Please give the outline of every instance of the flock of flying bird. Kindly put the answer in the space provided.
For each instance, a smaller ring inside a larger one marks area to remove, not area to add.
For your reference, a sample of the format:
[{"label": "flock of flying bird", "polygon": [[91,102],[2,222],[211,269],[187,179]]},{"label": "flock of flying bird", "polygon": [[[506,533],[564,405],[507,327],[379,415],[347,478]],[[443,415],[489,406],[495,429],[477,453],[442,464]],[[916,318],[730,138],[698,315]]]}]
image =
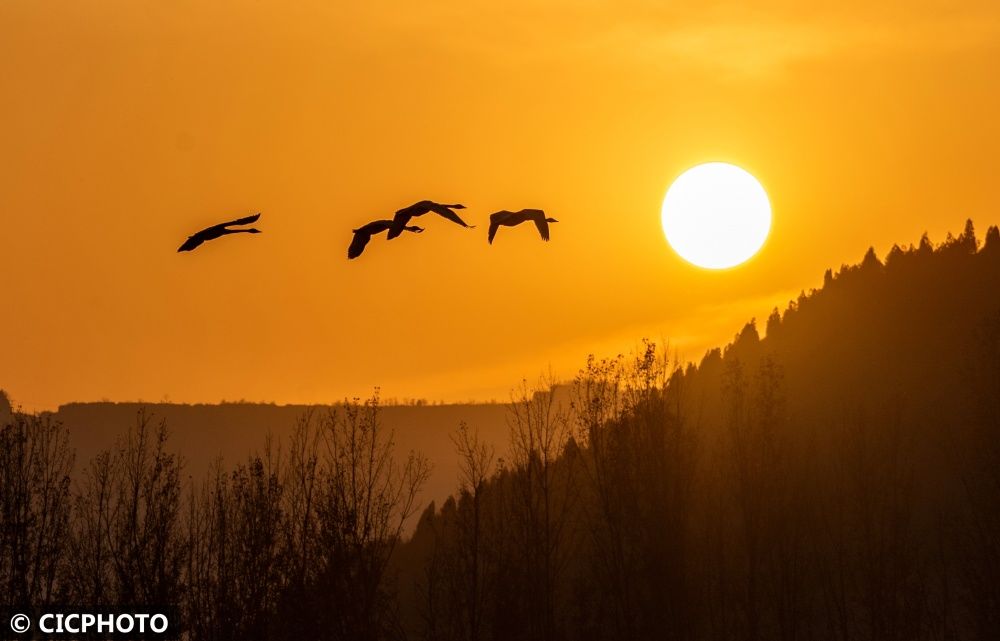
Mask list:
[{"label": "flock of flying bird", "polygon": [[[397,211],[392,219],[376,220],[353,230],[353,239],[348,248],[348,259],[354,259],[360,256],[373,236],[388,230],[387,240],[395,239],[405,231],[420,233],[424,231],[422,227],[408,224],[412,219],[430,213],[434,213],[466,228],[475,227],[466,223],[454,210],[466,208],[461,204],[442,204],[427,200],[423,200]],[[543,241],[549,241],[549,223],[559,222],[555,218],[546,217],[544,211],[539,209],[523,209],[517,212],[504,210],[491,214],[488,241],[491,245],[500,226],[512,227],[528,221],[533,221]],[[251,227],[232,228],[254,224],[260,217],[260,213],[208,227],[192,235],[179,247],[178,252],[192,251],[205,242],[219,238],[226,235],[240,233],[261,233],[258,229]]]}]

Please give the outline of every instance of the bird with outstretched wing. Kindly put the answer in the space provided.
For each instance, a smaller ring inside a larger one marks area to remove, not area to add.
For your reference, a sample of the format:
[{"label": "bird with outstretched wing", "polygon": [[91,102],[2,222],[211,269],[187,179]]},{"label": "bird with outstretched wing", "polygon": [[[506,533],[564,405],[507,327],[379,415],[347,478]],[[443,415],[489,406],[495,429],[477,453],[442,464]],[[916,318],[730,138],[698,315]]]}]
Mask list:
[{"label": "bird with outstretched wing", "polygon": [[549,223],[560,222],[552,217],[546,217],[544,211],[540,209],[523,209],[515,212],[503,210],[491,214],[488,236],[488,241],[491,245],[500,226],[507,226],[512,227],[521,224],[530,220],[534,223],[543,241],[549,241],[550,237],[549,230]]},{"label": "bird with outstretched wing", "polygon": [[260,217],[260,212],[252,215],[208,227],[197,232],[188,237],[186,241],[178,248],[178,252],[192,251],[205,242],[216,239],[225,235],[239,233],[262,233],[257,228],[230,229],[230,227],[244,225],[248,225],[256,222]]},{"label": "bird with outstretched wing", "polygon": [[435,213],[466,228],[473,228],[475,225],[469,225],[452,210],[457,209],[465,209],[463,204],[442,204],[427,200],[423,200],[401,209],[395,213],[387,239],[392,239],[400,235],[411,218],[421,216],[431,212]]},{"label": "bird with outstretched wing", "polygon": [[[348,249],[348,259],[353,259],[360,256],[371,239],[372,236],[387,230],[392,226],[393,220],[383,219],[385,220],[376,220],[356,229],[352,230],[354,235]],[[404,226],[403,230],[421,234],[425,229],[417,226]]]}]

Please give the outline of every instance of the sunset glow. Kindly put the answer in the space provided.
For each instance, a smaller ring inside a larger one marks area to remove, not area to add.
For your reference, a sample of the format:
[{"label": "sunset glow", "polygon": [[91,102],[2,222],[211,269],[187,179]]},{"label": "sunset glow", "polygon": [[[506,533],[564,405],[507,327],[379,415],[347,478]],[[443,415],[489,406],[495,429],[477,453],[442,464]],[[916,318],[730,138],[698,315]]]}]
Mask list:
[{"label": "sunset glow", "polygon": [[[1000,191],[993,189],[999,129],[1000,8],[992,2],[916,10],[910,2],[848,3],[826,13],[785,1],[750,8],[727,2],[676,6],[613,2],[413,3],[245,2],[0,2],[0,77],[4,78],[0,258],[9,312],[0,316],[0,381],[26,409],[47,409],[77,399],[318,402],[367,392],[378,384],[389,397],[458,401],[506,397],[511,381],[551,368],[570,379],[588,353],[616,354],[644,335],[668,337],[685,358],[696,359],[754,318],[819,284],[826,269],[927,233],[938,242],[970,217],[1000,212]],[[718,159],[744,167],[764,183],[776,217],[763,251],[734,270],[693,269],[665,244],[659,212],[667,187],[688,168]],[[353,229],[423,198],[462,203],[473,232],[450,224],[371,246],[357,262],[344,257]],[[504,230],[494,246],[485,243],[490,212],[535,207],[559,220],[548,244],[526,229]],[[174,251],[193,230],[260,211],[259,235],[225,239],[187,255]]]},{"label": "sunset glow", "polygon": [[715,0],[371,0],[0,0],[0,638],[215,641],[980,641],[1000,631],[1000,11],[999,0],[842,0],[836,3]]}]

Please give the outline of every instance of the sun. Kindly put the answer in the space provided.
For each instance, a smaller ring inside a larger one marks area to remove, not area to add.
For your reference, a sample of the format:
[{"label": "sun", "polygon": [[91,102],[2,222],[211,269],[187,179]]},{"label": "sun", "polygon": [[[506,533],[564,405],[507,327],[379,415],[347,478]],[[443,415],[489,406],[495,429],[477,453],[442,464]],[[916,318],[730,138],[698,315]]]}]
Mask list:
[{"label": "sun", "polygon": [[668,189],[662,205],[662,225],[668,244],[685,260],[699,267],[710,269],[723,269],[733,267],[745,262],[759,251],[768,236],[771,225],[771,208],[767,194],[758,180],[744,169],[728,163],[714,162],[695,166],[681,174]]}]

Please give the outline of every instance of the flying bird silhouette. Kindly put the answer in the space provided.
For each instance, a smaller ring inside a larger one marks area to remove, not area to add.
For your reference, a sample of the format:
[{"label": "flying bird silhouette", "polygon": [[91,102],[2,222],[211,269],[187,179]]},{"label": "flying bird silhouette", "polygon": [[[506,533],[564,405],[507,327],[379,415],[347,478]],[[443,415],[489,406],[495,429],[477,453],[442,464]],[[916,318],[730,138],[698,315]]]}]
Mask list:
[{"label": "flying bird silhouette", "polygon": [[402,209],[398,210],[395,214],[386,239],[392,239],[400,235],[411,218],[421,216],[430,212],[434,212],[451,221],[468,228],[475,227],[464,222],[452,209],[465,209],[463,204],[440,204],[432,201],[424,200]]},{"label": "flying bird silhouette", "polygon": [[[371,222],[359,228],[353,230],[354,236],[352,241],[348,249],[348,259],[353,259],[360,256],[373,235],[378,234],[389,229],[393,224],[393,220],[385,219]],[[418,233],[424,232],[423,228],[416,226],[404,226],[402,230]]]},{"label": "flying bird silhouette", "polygon": [[259,219],[261,213],[257,213],[250,216],[219,224],[206,228],[192,235],[178,248],[177,252],[192,251],[206,241],[213,240],[225,235],[239,233],[261,233],[259,229],[254,228],[234,229],[229,229],[231,226],[252,224]]},{"label": "flying bird silhouette", "polygon": [[537,209],[523,209],[516,212],[504,210],[491,214],[488,241],[491,245],[500,226],[508,226],[512,227],[528,221],[533,221],[539,232],[542,240],[549,241],[549,223],[560,222],[553,218],[546,218],[543,210]]}]

